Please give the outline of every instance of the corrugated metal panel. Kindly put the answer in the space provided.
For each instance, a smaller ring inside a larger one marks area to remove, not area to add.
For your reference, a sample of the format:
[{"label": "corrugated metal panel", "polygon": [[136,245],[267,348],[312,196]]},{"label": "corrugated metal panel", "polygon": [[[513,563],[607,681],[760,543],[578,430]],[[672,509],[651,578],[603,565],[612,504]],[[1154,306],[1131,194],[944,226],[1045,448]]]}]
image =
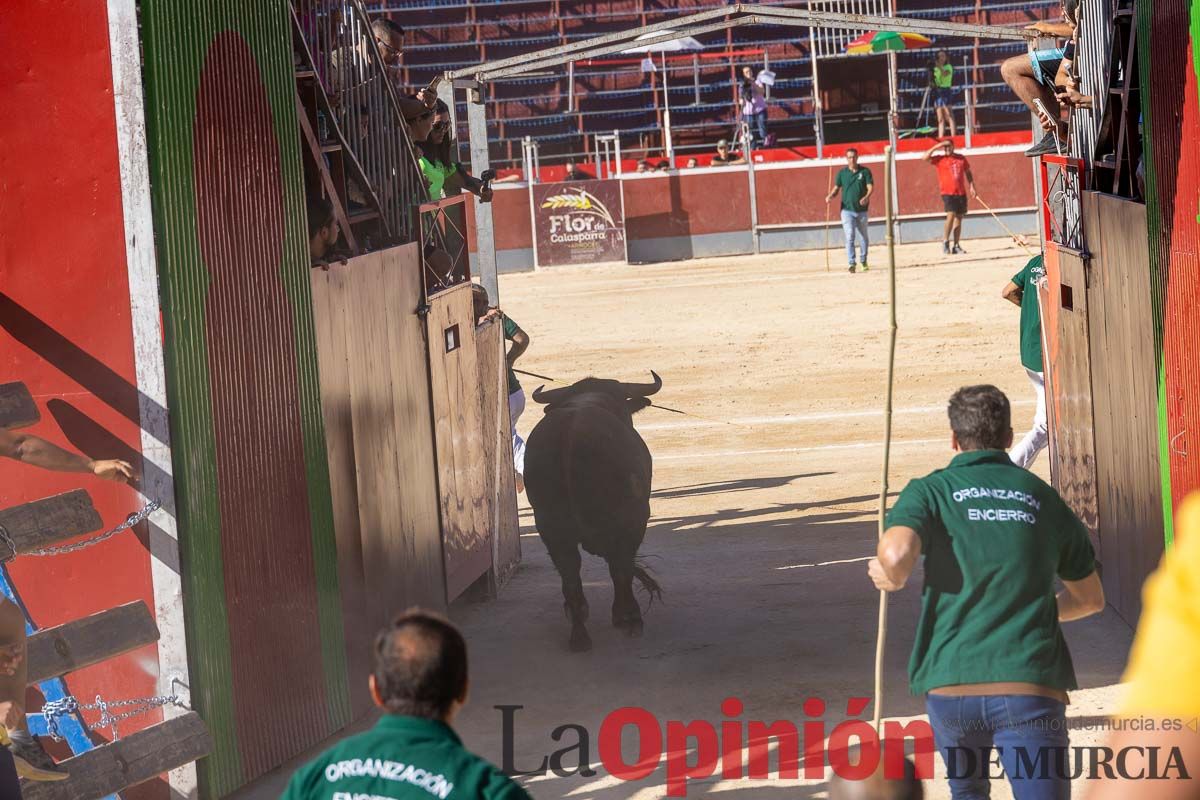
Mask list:
[{"label": "corrugated metal panel", "polygon": [[212,3],[199,0],[164,0],[142,5],[150,154],[160,268],[162,272],[169,384],[173,397],[172,431],[193,671],[193,699],[215,734],[216,754],[202,763],[202,781],[209,796],[223,795],[323,739],[349,718],[328,473],[319,404],[287,8],[276,0]]},{"label": "corrugated metal panel", "polygon": [[1165,511],[1169,540],[1171,511],[1187,493],[1200,488],[1200,226],[1196,223],[1200,207],[1196,188],[1200,183],[1200,104],[1197,99],[1198,73],[1196,43],[1188,36],[1200,23],[1200,9],[1185,0],[1162,0],[1138,3],[1141,75],[1151,76],[1143,93],[1143,116],[1147,157],[1145,162],[1152,284],[1156,313],[1156,342],[1159,354],[1160,451],[1162,455]]},{"label": "corrugated metal panel", "polygon": [[1076,65],[1080,78],[1080,93],[1095,98],[1095,106],[1091,111],[1081,110],[1072,114],[1070,154],[1090,164],[1094,157],[1103,113],[1109,101],[1109,64],[1112,46],[1114,0],[1088,0],[1081,4]]}]

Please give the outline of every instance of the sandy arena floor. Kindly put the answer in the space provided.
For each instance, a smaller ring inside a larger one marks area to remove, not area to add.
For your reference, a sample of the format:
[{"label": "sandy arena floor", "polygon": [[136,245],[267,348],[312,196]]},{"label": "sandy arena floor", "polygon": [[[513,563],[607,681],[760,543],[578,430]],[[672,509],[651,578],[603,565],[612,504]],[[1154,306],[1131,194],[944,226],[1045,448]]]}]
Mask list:
[{"label": "sandy arena floor", "polygon": [[[458,603],[450,612],[469,637],[473,682],[469,704],[455,724],[467,746],[498,764],[505,760],[501,705],[515,706],[512,763],[521,770],[535,769],[546,755],[577,743],[577,733],[553,740],[554,728],[571,723],[587,728],[593,777],[534,777],[521,780],[537,800],[647,800],[666,796],[664,765],[642,781],[624,782],[602,771],[597,742],[602,718],[620,706],[642,706],[661,720],[722,722],[721,701],[736,696],[745,706],[738,720],[808,722],[802,703],[815,696],[826,702],[826,732],[845,719],[848,698],[871,696],[878,596],[866,575],[866,559],[874,550],[881,459],[887,335],[887,279],[882,248],[875,249],[871,273],[848,275],[837,252],[827,273],[823,251],[651,265],[559,269],[501,277],[501,306],[531,334],[532,345],[520,367],[566,381],[593,376],[643,382],[654,368],[666,384],[655,400],[696,415],[690,418],[648,408],[635,419],[655,458],[653,514],[644,546],[667,596],[647,614],[644,638],[628,640],[609,627],[611,586],[604,562],[585,556],[584,578],[592,613],[593,651],[570,654],[559,581],[522,501],[523,563],[494,603]],[[1018,309],[999,298],[1001,289],[1027,258],[1004,240],[968,241],[969,255],[943,259],[938,244],[907,245],[897,250],[899,315],[890,491],[946,463],[951,456],[944,404],[952,390],[965,383],[994,382],[1014,400],[1014,425],[1020,436],[1033,420],[1033,394],[1018,360]],[[1099,743],[1104,715],[1112,710],[1131,637],[1130,629],[1111,612],[1066,627],[1082,689],[1071,696],[1072,744]],[[906,668],[919,604],[919,573],[904,592],[891,596],[884,715],[905,720],[923,715],[923,703],[908,694]],[[688,796],[772,800],[828,797],[825,780],[779,780],[772,757],[772,780],[710,778],[689,783]],[[234,795],[241,800],[276,798],[295,767],[314,752]],[[948,798],[941,761],[935,759],[940,778],[926,782],[926,797]],[[541,414],[532,402],[518,428],[527,434]],[[1011,798],[1006,783],[993,782],[993,798]],[[562,759],[568,770],[578,764],[575,752]],[[1049,476],[1045,454],[1035,470]]]},{"label": "sandy arena floor", "polygon": [[[647,409],[636,420],[655,458],[653,515],[643,548],[666,591],[666,603],[650,610],[643,639],[626,640],[607,624],[612,592],[604,562],[585,556],[585,584],[592,610],[593,652],[569,654],[559,581],[522,502],[523,563],[497,602],[452,609],[468,635],[474,667],[471,703],[457,724],[468,746],[499,763],[503,758],[501,705],[515,705],[515,765],[526,770],[576,739],[573,733],[556,743],[550,732],[571,722],[589,729],[594,778],[544,776],[523,781],[534,797],[609,800],[666,797],[664,767],[642,781],[627,783],[608,776],[599,765],[597,738],[602,717],[621,706],[643,706],[661,720],[723,720],[719,703],[732,695],[745,703],[741,720],[804,720],[803,700],[817,696],[827,703],[827,730],[846,718],[847,698],[871,696],[877,595],[866,576],[865,559],[873,550],[880,476],[887,337],[887,276],[880,247],[870,274],[849,275],[835,253],[826,273],[824,252],[809,252],[693,261],[658,265],[560,269],[501,277],[501,306],[531,334],[532,345],[520,367],[565,381],[594,376],[642,382],[654,368],[666,383],[656,401],[695,414],[694,418]],[[890,490],[897,493],[909,478],[942,466],[951,456],[943,402],[958,385],[990,381],[1010,394],[1018,437],[1033,419],[1033,394],[1018,360],[1016,308],[999,298],[1004,283],[1025,263],[1024,253],[1004,240],[968,242],[969,255],[943,259],[938,244],[906,245],[897,250],[899,312]],[[1079,726],[1095,725],[1112,708],[1131,633],[1112,612],[1067,627],[1082,689],[1068,712]],[[920,715],[923,704],[907,692],[906,668],[919,600],[919,579],[891,602],[884,711],[890,719]],[[712,779],[691,782],[688,797],[800,798],[828,796],[824,781]],[[1071,737],[1077,745],[1102,739],[1100,730],[1079,729]],[[533,402],[518,427],[527,434],[541,414]],[[927,797],[949,797],[943,780],[929,782]],[[995,797],[1011,797],[1007,786],[995,786]],[[1035,469],[1048,477],[1045,454]],[[540,382],[524,379],[528,393]]]}]

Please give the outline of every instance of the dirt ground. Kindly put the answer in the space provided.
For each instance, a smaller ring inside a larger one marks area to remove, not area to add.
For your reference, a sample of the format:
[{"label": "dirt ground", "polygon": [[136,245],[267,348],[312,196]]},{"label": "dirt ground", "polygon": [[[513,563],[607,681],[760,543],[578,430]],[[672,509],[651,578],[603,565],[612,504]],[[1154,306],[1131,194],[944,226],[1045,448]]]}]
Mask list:
[{"label": "dirt ground", "polygon": [[[513,706],[515,767],[534,770],[545,756],[576,742],[576,733],[552,740],[553,729],[572,722],[588,729],[594,777],[531,777],[522,781],[537,799],[608,800],[666,797],[664,766],[642,781],[618,781],[600,767],[597,740],[603,716],[622,706],[642,706],[661,720],[723,722],[720,703],[732,695],[745,705],[737,720],[809,720],[801,706],[808,697],[825,700],[827,731],[846,718],[847,698],[871,696],[878,595],[866,577],[865,559],[873,550],[880,479],[887,342],[887,276],[882,249],[875,250],[871,273],[848,275],[835,253],[827,273],[823,251],[650,265],[560,269],[501,277],[501,306],[530,333],[532,344],[519,367],[567,382],[590,375],[642,382],[655,369],[665,382],[656,400],[694,416],[647,409],[635,419],[656,460],[652,515],[643,549],[666,591],[665,602],[648,611],[644,638],[628,640],[609,627],[611,588],[604,562],[585,556],[584,579],[592,610],[593,652],[568,653],[559,581],[522,501],[523,563],[497,601],[451,610],[468,635],[473,663],[472,699],[457,725],[467,745],[498,763],[504,760],[501,705]],[[1000,298],[1001,289],[1027,257],[1002,239],[968,242],[969,255],[943,259],[937,243],[897,248],[898,331],[890,491],[898,492],[909,478],[942,466],[951,456],[943,403],[954,389],[967,383],[994,382],[1014,400],[1014,426],[1020,436],[1032,421],[1034,396],[1018,360],[1017,309]],[[1072,695],[1073,744],[1102,740],[1101,717],[1112,709],[1132,632],[1112,611],[1066,627],[1082,689]],[[919,601],[919,576],[891,602],[884,715],[904,719],[922,714],[922,702],[908,694],[906,668]],[[724,779],[692,781],[688,797],[769,798],[827,797],[825,781]],[[541,414],[532,401],[518,428],[527,434]],[[927,797],[949,797],[942,779],[928,782]],[[1034,469],[1048,478],[1045,454]],[[996,786],[994,797],[1010,797],[1007,786]],[[529,393],[540,381],[524,378]]]},{"label": "dirt ground", "polygon": [[[513,706],[510,763],[521,770],[537,769],[543,757],[579,741],[576,732],[552,739],[555,728],[572,723],[587,728],[593,776],[529,776],[521,781],[537,800],[647,800],[666,796],[664,765],[642,781],[623,782],[602,770],[598,741],[602,719],[617,708],[640,705],[661,721],[808,721],[804,700],[823,699],[826,732],[847,718],[847,700],[871,696],[878,596],[866,576],[866,559],[874,548],[881,464],[887,337],[887,273],[878,247],[870,273],[849,275],[835,252],[827,273],[823,251],[650,265],[559,269],[501,277],[501,306],[531,334],[532,344],[519,367],[568,382],[591,375],[640,382],[657,370],[665,384],[656,400],[693,416],[646,409],[635,420],[656,459],[652,516],[643,549],[667,594],[648,612],[642,639],[626,639],[608,625],[611,586],[604,562],[584,555],[584,581],[592,611],[592,652],[569,653],[559,580],[534,529],[532,514],[522,497],[522,563],[495,602],[455,604],[450,613],[467,634],[472,661],[472,697],[455,725],[467,746],[498,764],[505,762],[503,706]],[[1005,240],[968,241],[969,255],[943,258],[936,243],[897,248],[899,313],[890,490],[945,464],[951,456],[944,404],[952,390],[967,383],[992,382],[1010,394],[1018,437],[1033,420],[1033,392],[1018,361],[1018,309],[999,298],[1001,289],[1027,258]],[[1069,710],[1073,745],[1100,742],[1104,715],[1113,710],[1132,632],[1112,611],[1065,626],[1080,683]],[[905,591],[891,597],[883,709],[888,719],[920,718],[924,704],[908,694],[906,669],[919,603],[919,572]],[[828,797],[826,780],[779,780],[773,756],[771,780],[707,778],[690,782],[687,796],[766,800]],[[294,765],[235,795],[242,800],[277,797]],[[926,798],[948,798],[940,759],[935,759],[939,777],[926,783]],[[743,714],[723,717],[720,703],[730,696],[743,702]],[[541,415],[532,401],[518,428],[527,434]],[[993,782],[993,798],[1011,798],[1007,784]],[[574,752],[562,761],[568,771],[578,763]],[[1048,477],[1045,454],[1034,470]],[[631,762],[635,740],[622,740]],[[530,393],[540,382],[525,378]]]}]

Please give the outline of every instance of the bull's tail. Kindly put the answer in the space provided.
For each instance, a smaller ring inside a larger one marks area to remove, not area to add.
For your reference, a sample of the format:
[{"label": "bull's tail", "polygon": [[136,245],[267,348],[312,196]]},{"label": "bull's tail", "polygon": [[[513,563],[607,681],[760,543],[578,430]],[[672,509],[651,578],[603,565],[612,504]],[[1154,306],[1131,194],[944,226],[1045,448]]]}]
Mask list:
[{"label": "bull's tail", "polygon": [[635,562],[633,570],[633,575],[637,580],[643,589],[648,595],[650,600],[647,611],[652,607],[655,600],[663,601],[663,591],[661,586],[653,576],[648,568],[644,566],[643,560],[639,557]]}]

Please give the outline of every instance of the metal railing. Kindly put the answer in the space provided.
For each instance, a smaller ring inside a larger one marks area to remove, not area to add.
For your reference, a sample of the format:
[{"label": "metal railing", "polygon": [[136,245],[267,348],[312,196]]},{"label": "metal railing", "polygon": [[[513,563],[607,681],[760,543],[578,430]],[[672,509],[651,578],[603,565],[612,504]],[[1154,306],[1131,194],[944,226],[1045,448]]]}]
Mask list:
[{"label": "metal railing", "polygon": [[470,280],[470,260],[466,221],[466,203],[469,195],[461,194],[456,196],[422,204],[418,207],[416,216],[420,229],[423,270],[423,284],[426,297]]},{"label": "metal railing", "polygon": [[294,22],[326,100],[318,115],[331,115],[332,119],[318,119],[322,138],[339,139],[348,165],[346,205],[351,218],[377,211],[386,234],[398,241],[415,241],[413,207],[426,199],[426,187],[400,106],[399,64],[386,64],[361,0],[291,0]]},{"label": "metal railing", "polygon": [[1081,196],[1086,187],[1086,166],[1083,160],[1066,156],[1048,155],[1042,157],[1040,170],[1042,194],[1043,239],[1080,252],[1084,250],[1081,202]]}]

